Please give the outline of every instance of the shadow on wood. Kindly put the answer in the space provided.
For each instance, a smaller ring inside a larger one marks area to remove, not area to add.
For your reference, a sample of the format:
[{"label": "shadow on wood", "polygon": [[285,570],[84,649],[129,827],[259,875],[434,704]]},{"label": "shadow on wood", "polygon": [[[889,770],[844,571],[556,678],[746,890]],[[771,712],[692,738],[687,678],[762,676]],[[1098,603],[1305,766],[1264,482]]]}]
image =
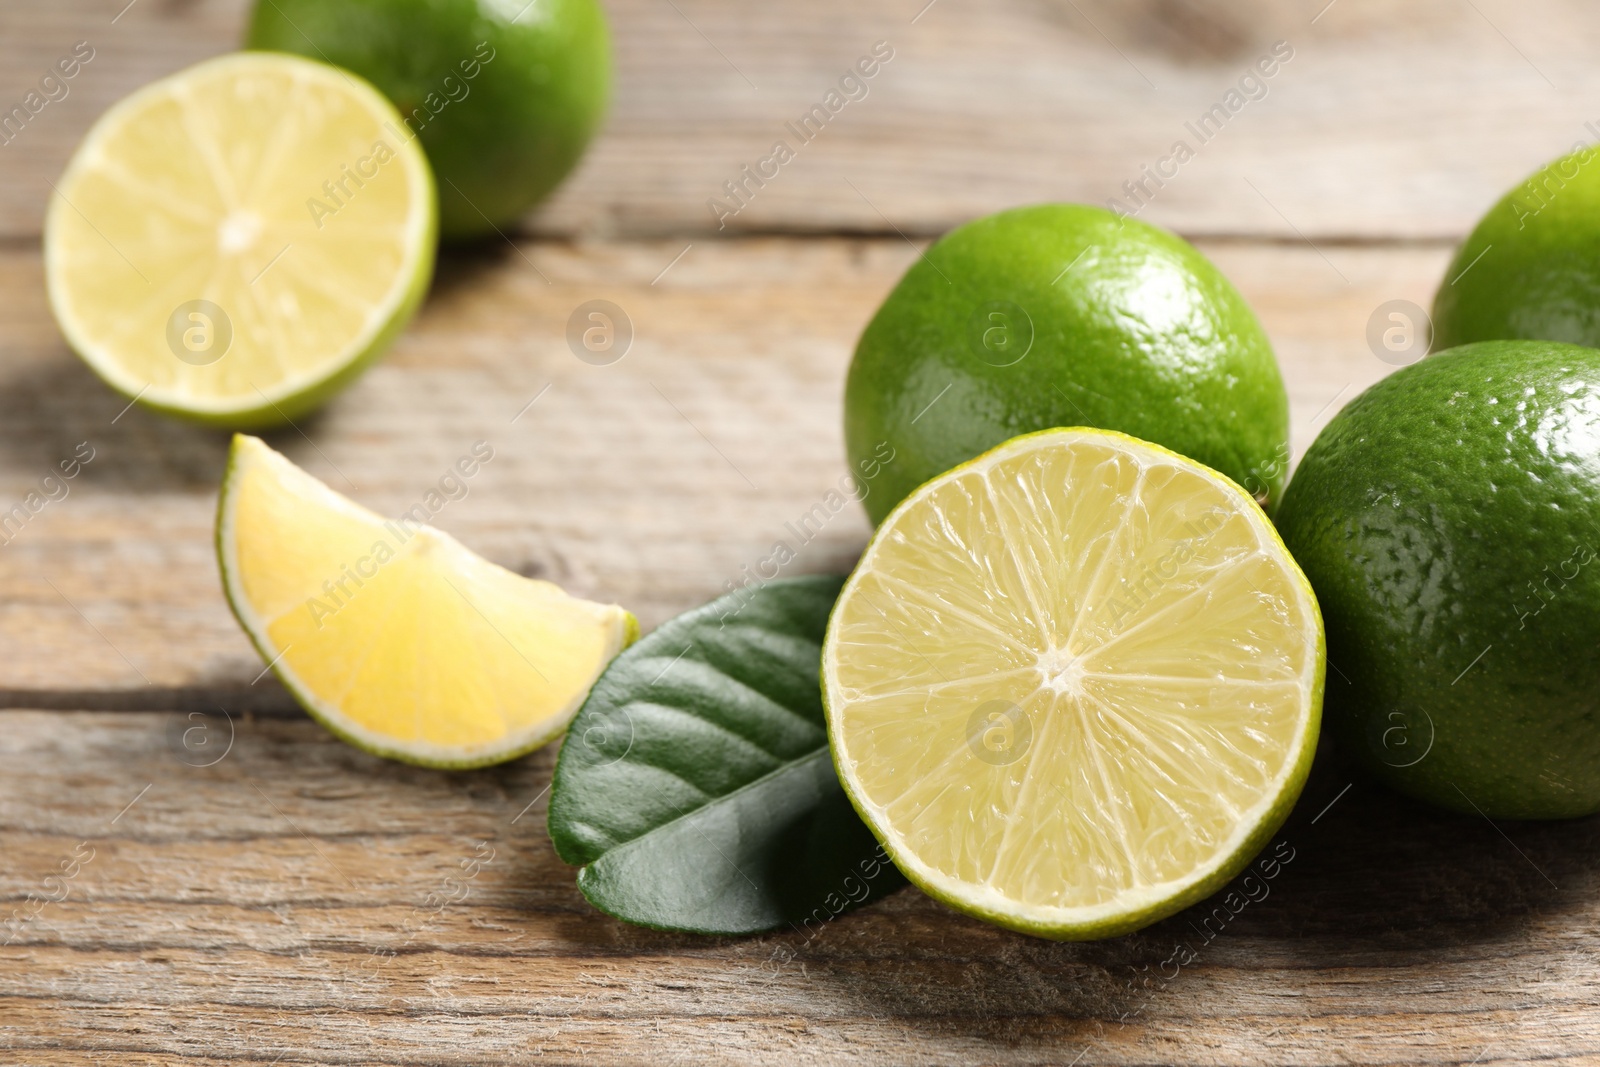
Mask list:
[{"label": "shadow on wood", "polygon": [[32,470],[40,477],[56,471],[60,462],[71,458],[81,441],[94,447],[93,460],[81,469],[80,481],[116,491],[147,492],[215,487],[220,477],[228,437],[224,433],[187,424],[138,408],[113,391],[63,347],[59,358],[21,363],[0,380],[0,466],[14,470]]},{"label": "shadow on wood", "polygon": [[[894,1018],[907,1025],[1021,1048],[1067,1019],[1095,1025],[1075,1035],[1113,1041],[1125,1031],[1130,1038],[1151,1018],[1179,1013],[1221,1017],[1241,1009],[1218,992],[1253,982],[1262,996],[1304,996],[1308,982],[1323,986],[1331,975],[1368,970],[1383,973],[1396,997],[1408,989],[1474,990],[1484,959],[1540,967],[1555,913],[1583,922],[1600,870],[1600,819],[1499,825],[1425,807],[1358,775],[1324,751],[1294,815],[1245,876],[1208,900],[1135,935],[1098,943],[1056,944],[986,927],[911,891],[836,924],[827,937],[795,949],[820,995],[830,996],[842,1011]],[[913,959],[933,964],[907,981]]]}]

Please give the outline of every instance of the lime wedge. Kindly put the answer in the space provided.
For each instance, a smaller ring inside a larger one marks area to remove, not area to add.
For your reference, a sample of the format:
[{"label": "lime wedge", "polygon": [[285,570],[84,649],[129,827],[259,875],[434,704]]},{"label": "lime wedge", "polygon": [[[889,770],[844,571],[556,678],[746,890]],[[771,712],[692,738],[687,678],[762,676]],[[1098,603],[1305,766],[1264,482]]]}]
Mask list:
[{"label": "lime wedge", "polygon": [[460,769],[503,762],[535,749],[563,732],[607,662],[637,637],[636,619],[624,609],[572,597],[551,583],[524,578],[479,557],[439,530],[404,519],[387,521],[335,492],[254,437],[235,436],[219,501],[217,545],[224,590],[235,615],[265,660],[308,712],[339,737],[373,754],[428,766]]},{"label": "lime wedge", "polygon": [[823,687],[834,759],[846,791],[902,871],[924,890],[961,910],[1014,929],[1057,939],[1092,939],[1130,932],[1204,898],[1237,874],[1284,821],[1309,772],[1319,725],[1324,665],[1323,627],[1313,592],[1258,505],[1229,479],[1164,449],[1107,430],[1057,429],[1016,438],[922,486],[894,510],[877,532],[833,611],[823,653]]},{"label": "lime wedge", "polygon": [[70,345],[111,387],[147,406],[214,425],[243,428],[281,424],[319,405],[371,363],[396,336],[427,290],[435,250],[436,202],[429,165],[388,101],[365,81],[330,66],[286,55],[242,52],[205,62],[147,86],[115,105],[95,123],[55,187],[45,222],[45,261],[51,307]]}]

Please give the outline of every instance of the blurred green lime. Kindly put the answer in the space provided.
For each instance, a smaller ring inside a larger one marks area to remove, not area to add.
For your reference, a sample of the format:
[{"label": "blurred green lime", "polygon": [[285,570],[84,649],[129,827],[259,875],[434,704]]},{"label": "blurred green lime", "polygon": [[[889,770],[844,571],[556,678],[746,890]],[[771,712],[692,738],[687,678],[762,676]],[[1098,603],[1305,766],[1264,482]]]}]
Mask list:
[{"label": "blurred green lime", "polygon": [[259,0],[245,40],[247,48],[291,52],[343,66],[372,82],[395,103],[407,125],[396,136],[419,138],[438,178],[440,230],[444,237],[471,237],[508,225],[546,195],[572,170],[602,119],[609,98],[610,69],[609,39],[603,14],[596,0]]},{"label": "blurred green lime", "polygon": [[1190,244],[1163,230],[1092,206],[1049,204],[1010,210],[969,223],[946,235],[912,266],[881,306],[858,343],[845,388],[846,448],[869,515],[876,524],[917,486],[1015,436],[1060,425],[1117,430],[1164,446],[1228,475],[1270,509],[1279,495],[1287,468],[1288,404],[1281,375],[1268,339],[1246,302],[1215,266]]},{"label": "blurred green lime", "polygon": [[1600,347],[1600,148],[1585,148],[1541,168],[1513,189],[1488,212],[1458,250],[1442,280],[1433,306],[1435,351],[1473,342],[1509,339],[1546,340]]}]

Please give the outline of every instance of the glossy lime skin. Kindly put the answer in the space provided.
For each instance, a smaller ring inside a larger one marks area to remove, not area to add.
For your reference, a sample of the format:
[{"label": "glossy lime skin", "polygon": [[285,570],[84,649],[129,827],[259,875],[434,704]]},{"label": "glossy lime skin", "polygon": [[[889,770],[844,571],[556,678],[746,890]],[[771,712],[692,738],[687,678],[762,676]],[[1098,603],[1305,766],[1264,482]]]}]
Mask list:
[{"label": "glossy lime skin", "polygon": [[610,94],[611,60],[605,18],[596,0],[538,0],[530,4],[482,0],[258,0],[247,34],[246,47],[295,53],[340,65],[367,78],[390,98],[409,123],[398,135],[419,137],[437,176],[442,237],[472,237],[506,228],[569,174],[602,120]]},{"label": "glossy lime skin", "polygon": [[860,338],[845,386],[845,431],[848,456],[869,516],[875,524],[919,484],[1020,434],[1061,426],[1112,429],[1165,446],[1226,474],[1271,508],[1280,494],[1287,467],[1288,405],[1281,376],[1267,336],[1239,293],[1197,249],[1166,231],[1088,205],[1048,204],[1010,210],[969,223],[947,234],[913,265],[884,302]]},{"label": "glossy lime skin", "polygon": [[1586,148],[1542,168],[1513,190],[1487,213],[1455,255],[1441,282],[1433,305],[1434,351],[1473,342],[1503,339],[1549,340],[1600,347],[1600,149]]},{"label": "glossy lime skin", "polygon": [[1301,462],[1276,516],[1281,535],[1314,587],[1325,619],[1329,668],[1324,710],[1329,733],[1374,773],[1406,793],[1448,808],[1500,818],[1565,818],[1600,811],[1600,350],[1549,342],[1503,341],[1472,344],[1436,354],[1372,386],[1330,421]]}]

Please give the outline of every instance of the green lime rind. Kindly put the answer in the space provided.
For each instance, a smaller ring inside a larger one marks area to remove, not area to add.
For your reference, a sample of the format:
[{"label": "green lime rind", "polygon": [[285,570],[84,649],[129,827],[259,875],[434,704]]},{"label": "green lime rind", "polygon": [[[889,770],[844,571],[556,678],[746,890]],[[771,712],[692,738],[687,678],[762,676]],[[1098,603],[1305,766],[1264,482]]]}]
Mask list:
[{"label": "green lime rind", "polygon": [[[1283,552],[1283,560],[1310,604],[1316,625],[1315,667],[1307,716],[1297,741],[1299,749],[1283,778],[1273,802],[1235,849],[1214,863],[1211,870],[1158,901],[1103,920],[1087,922],[1052,922],[983,906],[955,895],[924,874],[916,857],[897,845],[891,833],[879,825],[853,776],[846,772],[838,746],[833,709],[829,701],[828,658],[824,653],[822,697],[829,727],[830,748],[839,779],[855,810],[902,873],[923,892],[957,910],[996,925],[1035,936],[1060,941],[1100,940],[1132,933],[1175,914],[1223,889],[1250,864],[1288,819],[1309,777],[1320,732],[1327,660],[1324,624],[1314,589],[1256,500],[1229,477],[1173,450],[1120,432],[1093,427],[1058,427],[1026,434],[992,448],[933,480],[941,482],[983,462],[1019,441],[1063,433],[1093,433],[1126,442],[1175,458],[1213,478],[1224,489],[1235,494],[1240,507],[1247,512],[1253,509],[1263,528]],[[905,498],[882,521],[861,556],[863,564],[871,559],[877,541],[892,534],[897,516],[918,502],[923,486]],[[837,605],[830,616],[824,649],[832,646],[839,614]],[[859,564],[839,596],[841,604],[863,572]]]},{"label": "green lime rind", "polygon": [[596,0],[542,0],[536,8],[462,0],[259,0],[244,38],[246,48],[295,53],[338,64],[367,78],[392,100],[424,147],[439,179],[440,232],[447,240],[489,235],[509,227],[572,172],[603,120],[609,104],[612,64],[605,13]]},{"label": "green lime rind", "polygon": [[1600,810],[1600,663],[1600,513],[1600,351],[1552,342],[1498,340],[1439,352],[1378,382],[1331,419],[1302,460],[1277,517],[1282,534],[1314,585],[1324,607],[1331,661],[1339,671],[1328,695],[1329,733],[1346,752],[1395,789],[1451,810],[1514,819],[1576,817]]},{"label": "green lime rind", "polygon": [[1272,510],[1288,470],[1288,400],[1268,336],[1241,295],[1204,255],[1174,234],[1099,208],[1064,203],[1011,209],[967,224],[948,233],[913,264],[870,321],[857,345],[845,387],[845,436],[853,474],[864,489],[867,513],[877,523],[917,485],[1017,435],[1053,427],[1096,426],[1158,443],[1228,475]]},{"label": "green lime rind", "polygon": [[1600,148],[1588,146],[1538,169],[1489,210],[1456,252],[1441,281],[1432,307],[1434,351],[1482,341],[1517,339],[1554,341],[1600,347]]},{"label": "green lime rind", "polygon": [[[372,742],[344,729],[337,716],[322,708],[319,700],[284,666],[281,651],[274,646],[246,606],[248,602],[237,581],[237,569],[228,552],[232,494],[240,469],[239,454],[242,437],[236,434],[231,445],[219,493],[213,541],[225,598],[234,617],[257,652],[278,680],[308,715],[341,741],[369,754],[403,763],[439,770],[468,770],[496,765],[520,758],[550,743],[566,729],[565,725],[546,735],[541,735],[517,746],[467,759],[433,759],[396,747]],[[624,650],[639,638],[637,618],[630,612],[625,612]]]}]

